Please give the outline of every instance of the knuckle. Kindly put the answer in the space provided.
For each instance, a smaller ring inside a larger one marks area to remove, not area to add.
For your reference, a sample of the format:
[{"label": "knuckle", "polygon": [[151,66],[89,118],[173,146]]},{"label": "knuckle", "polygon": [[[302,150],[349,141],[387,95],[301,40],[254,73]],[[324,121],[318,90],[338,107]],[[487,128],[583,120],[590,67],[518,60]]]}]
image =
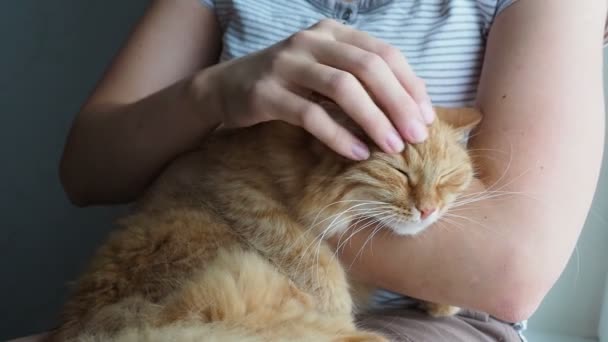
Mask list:
[{"label": "knuckle", "polygon": [[340,97],[347,96],[355,86],[358,81],[353,75],[347,72],[341,71],[337,71],[329,78],[328,85],[329,91],[332,95],[336,97]]},{"label": "knuckle", "polygon": [[405,114],[404,119],[407,120],[411,120],[420,116],[420,112],[418,104],[417,104],[413,98],[407,98],[409,99],[404,99],[404,101],[402,101],[402,107]]},{"label": "knuckle", "polygon": [[[363,127],[373,135],[373,133],[377,133],[383,130],[385,126],[384,114],[380,112],[376,112],[372,113],[368,112],[364,115],[361,115],[359,119],[359,124]],[[377,135],[380,136],[380,134]]]},{"label": "knuckle", "polygon": [[357,63],[357,68],[360,72],[365,73],[371,73],[381,68],[384,62],[380,56],[376,54],[370,53],[364,53],[360,58]]},{"label": "knuckle", "polygon": [[269,64],[271,73],[274,74],[278,72],[283,69],[283,64],[284,66],[288,62],[291,57],[289,52],[285,50],[281,50],[277,51],[271,56]]},{"label": "knuckle", "polygon": [[315,33],[310,30],[304,30],[295,33],[287,39],[287,46],[293,48],[297,47],[301,47],[309,44],[314,37]]},{"label": "knuckle", "polygon": [[420,96],[424,96],[427,92],[427,86],[425,81],[421,78],[417,76],[416,76],[413,81],[413,86],[415,90],[414,92],[415,94],[414,95]]},{"label": "knuckle", "polygon": [[377,54],[382,57],[385,61],[395,61],[400,58],[401,55],[402,57],[401,51],[397,48],[389,44],[385,43],[381,43],[379,47],[378,48]]},{"label": "knuckle", "polygon": [[340,24],[336,21],[332,19],[327,18],[319,21],[315,26],[315,28],[317,28],[321,30],[331,30]]},{"label": "knuckle", "polygon": [[299,122],[295,123],[309,131],[314,130],[315,125],[317,125],[319,121],[319,117],[324,113],[321,107],[315,103],[309,102],[301,108],[299,115]]},{"label": "knuckle", "polygon": [[342,133],[341,135],[341,131],[337,125],[332,125],[332,126],[328,128],[327,144],[334,147],[337,147],[344,143],[345,139],[344,140]]},{"label": "knuckle", "polygon": [[426,82],[421,78],[417,76],[416,76],[414,80],[414,85],[418,88],[422,89],[426,89]]},{"label": "knuckle", "polygon": [[262,111],[263,107],[264,100],[266,95],[266,90],[268,85],[266,80],[259,80],[254,83],[250,87],[247,95],[247,101],[249,109],[254,112],[258,112]]}]

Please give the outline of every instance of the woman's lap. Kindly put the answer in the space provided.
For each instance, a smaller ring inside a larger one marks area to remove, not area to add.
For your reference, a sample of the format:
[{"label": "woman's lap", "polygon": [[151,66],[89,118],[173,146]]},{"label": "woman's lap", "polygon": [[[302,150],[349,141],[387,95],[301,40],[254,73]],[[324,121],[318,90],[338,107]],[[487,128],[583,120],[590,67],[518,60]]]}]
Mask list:
[{"label": "woman's lap", "polygon": [[[399,310],[383,310],[363,315],[358,318],[358,325],[363,328],[378,332],[388,337],[391,341],[402,342],[441,342],[445,341],[452,342],[517,342],[521,341],[516,331],[509,325],[493,318],[486,314],[468,310],[464,310],[456,316],[444,318],[433,318],[415,309],[401,309]],[[46,340],[46,334],[15,340],[10,342],[42,342]]]},{"label": "woman's lap", "polygon": [[521,340],[518,334],[510,325],[495,319],[486,314],[469,310],[464,310],[456,316],[441,318],[433,318],[422,312],[415,309],[395,309],[378,311],[362,315],[358,319],[358,325],[362,328],[378,332],[388,337],[391,341],[408,342],[440,342],[444,341],[455,342],[520,342]]}]

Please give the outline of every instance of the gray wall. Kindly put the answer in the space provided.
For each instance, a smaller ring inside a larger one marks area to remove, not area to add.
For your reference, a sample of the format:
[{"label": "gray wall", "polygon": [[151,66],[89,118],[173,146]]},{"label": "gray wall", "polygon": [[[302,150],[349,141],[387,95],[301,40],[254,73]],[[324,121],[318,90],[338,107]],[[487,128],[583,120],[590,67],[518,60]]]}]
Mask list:
[{"label": "gray wall", "polygon": [[[105,235],[116,209],[75,209],[67,202],[58,182],[57,162],[72,117],[123,40],[132,24],[141,13],[147,0],[109,1],[60,0],[52,1],[19,0],[15,1],[0,1],[0,86],[0,155],[2,159],[0,170],[0,275],[0,340],[43,330],[53,326],[56,314],[65,296],[65,281],[74,278],[95,247]],[[606,228],[608,201],[608,175],[605,168],[601,192],[570,266],[532,321],[532,327],[591,337],[596,333],[601,291],[606,271],[608,232]]]},{"label": "gray wall", "polygon": [[72,0],[43,1],[35,0],[0,1],[0,173],[0,333],[0,340],[22,334],[39,331],[51,327],[65,294],[65,281],[73,278],[110,226],[111,211],[106,209],[75,209],[67,202],[58,182],[57,163],[70,122],[113,54],[117,50],[134,22],[142,12],[147,0],[121,0],[92,1]]}]

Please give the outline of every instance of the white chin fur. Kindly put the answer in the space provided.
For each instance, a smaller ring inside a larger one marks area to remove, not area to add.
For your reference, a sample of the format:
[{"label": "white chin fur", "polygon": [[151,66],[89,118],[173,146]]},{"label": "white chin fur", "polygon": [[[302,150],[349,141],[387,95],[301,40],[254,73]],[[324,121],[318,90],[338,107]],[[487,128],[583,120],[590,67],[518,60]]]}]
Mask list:
[{"label": "white chin fur", "polygon": [[385,225],[399,235],[415,235],[423,231],[437,220],[440,216],[438,212],[435,212],[425,219],[412,222],[403,221],[397,222],[393,220],[387,220],[379,219],[378,221]]}]

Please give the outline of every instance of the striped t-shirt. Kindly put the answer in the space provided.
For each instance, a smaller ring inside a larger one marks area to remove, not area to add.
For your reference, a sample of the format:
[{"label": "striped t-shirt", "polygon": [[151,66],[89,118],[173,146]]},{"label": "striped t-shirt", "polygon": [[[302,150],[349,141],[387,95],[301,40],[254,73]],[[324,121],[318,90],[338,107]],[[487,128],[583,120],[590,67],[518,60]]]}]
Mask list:
[{"label": "striped t-shirt", "polygon": [[[222,61],[240,57],[268,47],[326,18],[333,18],[385,41],[400,49],[417,75],[425,80],[428,92],[435,106],[466,106],[474,103],[484,55],[487,35],[496,17],[516,0],[282,0],[200,0],[213,10],[220,24],[223,36]],[[409,305],[412,301],[405,297],[383,290],[376,297],[376,303],[384,307]],[[525,327],[525,321],[514,325],[515,329],[521,332]]]},{"label": "striped t-shirt", "polygon": [[464,106],[473,104],[481,69],[487,35],[495,17],[515,0],[308,0],[200,0],[207,6],[214,9],[223,33],[223,47],[221,59],[226,60],[242,56],[263,49],[288,37],[296,32],[307,28],[324,18],[334,18],[385,41],[401,50],[417,75],[425,80],[433,103],[442,106]]}]

